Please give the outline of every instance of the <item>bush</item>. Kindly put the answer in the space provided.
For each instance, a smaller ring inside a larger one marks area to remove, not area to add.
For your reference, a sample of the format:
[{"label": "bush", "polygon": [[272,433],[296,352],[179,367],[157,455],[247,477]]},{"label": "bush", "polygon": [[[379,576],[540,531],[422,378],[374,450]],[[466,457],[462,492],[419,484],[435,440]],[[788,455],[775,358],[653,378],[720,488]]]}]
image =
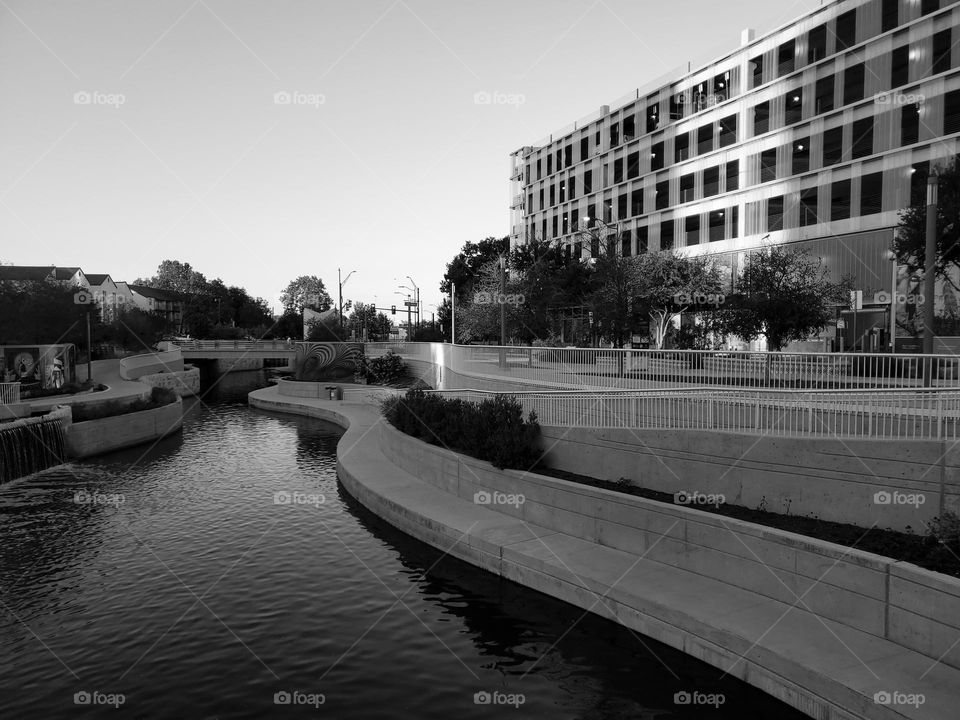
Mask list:
[{"label": "bush", "polygon": [[167,388],[153,387],[148,398],[138,398],[132,401],[125,399],[118,399],[96,404],[81,404],[72,406],[73,422],[82,422],[147,410],[167,405],[177,401],[178,396],[175,392]]},{"label": "bush", "polygon": [[535,413],[531,412],[525,421],[522,407],[517,397],[502,395],[477,403],[445,398],[438,394],[426,393],[419,389],[411,389],[402,397],[391,398],[384,402],[383,413],[387,420],[400,431],[434,445],[442,446],[490,462],[499,469],[508,468],[528,470],[535,466],[541,456],[538,439],[541,431]]},{"label": "bush", "polygon": [[360,378],[366,379],[369,384],[388,385],[398,382],[406,372],[406,365],[400,355],[388,350],[386,354],[372,359],[363,358],[357,374]]}]

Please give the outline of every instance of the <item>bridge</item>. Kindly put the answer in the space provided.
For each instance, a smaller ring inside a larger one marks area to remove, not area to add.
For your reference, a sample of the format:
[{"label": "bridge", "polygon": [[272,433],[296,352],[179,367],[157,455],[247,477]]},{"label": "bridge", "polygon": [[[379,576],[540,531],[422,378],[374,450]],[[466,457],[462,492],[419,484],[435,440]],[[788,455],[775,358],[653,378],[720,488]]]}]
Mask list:
[{"label": "bridge", "polygon": [[189,340],[161,343],[158,347],[160,351],[179,349],[184,360],[236,360],[241,358],[258,359],[285,359],[291,362],[296,354],[296,343],[283,340],[261,340],[255,341],[233,340]]}]

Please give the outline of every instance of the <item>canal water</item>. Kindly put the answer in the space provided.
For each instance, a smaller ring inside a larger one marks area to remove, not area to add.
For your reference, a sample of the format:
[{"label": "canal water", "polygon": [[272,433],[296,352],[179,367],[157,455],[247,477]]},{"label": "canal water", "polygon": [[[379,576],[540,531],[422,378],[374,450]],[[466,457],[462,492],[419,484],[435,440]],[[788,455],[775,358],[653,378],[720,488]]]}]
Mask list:
[{"label": "canal water", "polygon": [[390,528],[353,501],[337,483],[335,459],[339,428],[318,421],[251,410],[245,393],[265,382],[261,373],[226,375],[202,402],[191,399],[182,436],[45,471],[0,489],[0,718],[358,718],[474,719],[500,717],[601,720],[609,718],[738,718],[790,720],[804,716],[712,668],[608,622],[450,558]]}]

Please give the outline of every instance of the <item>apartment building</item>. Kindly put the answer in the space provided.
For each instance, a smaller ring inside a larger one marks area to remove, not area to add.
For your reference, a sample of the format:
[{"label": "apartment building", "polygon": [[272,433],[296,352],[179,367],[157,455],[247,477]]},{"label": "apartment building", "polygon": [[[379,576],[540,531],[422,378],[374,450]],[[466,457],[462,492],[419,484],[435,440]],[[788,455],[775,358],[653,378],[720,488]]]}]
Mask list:
[{"label": "apartment building", "polygon": [[706,65],[690,67],[640,89],[533,146],[524,147],[512,154],[511,246],[539,238],[560,242],[577,258],[596,253],[577,229],[594,226],[626,256],[669,247],[690,254],[711,253],[729,276],[730,290],[746,253],[768,243],[793,243],[823,258],[835,280],[849,273],[866,297],[891,288],[892,264],[887,254],[901,210],[915,193],[922,193],[930,167],[950,161],[957,155],[960,119],[960,3],[941,0],[843,0],[831,2],[762,37],[744,30],[740,47]]}]

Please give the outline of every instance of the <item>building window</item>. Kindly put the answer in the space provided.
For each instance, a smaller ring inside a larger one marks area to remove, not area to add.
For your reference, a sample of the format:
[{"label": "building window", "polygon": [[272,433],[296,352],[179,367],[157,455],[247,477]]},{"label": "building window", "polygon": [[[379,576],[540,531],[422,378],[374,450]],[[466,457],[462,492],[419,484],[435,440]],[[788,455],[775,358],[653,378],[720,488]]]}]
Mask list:
[{"label": "building window", "polygon": [[719,147],[722,148],[736,143],[737,129],[737,115],[730,115],[719,120]]},{"label": "building window", "polygon": [[868,156],[873,153],[873,133],[874,119],[873,116],[854,121],[852,130],[853,134],[852,151],[852,157],[854,159]]},{"label": "building window", "polygon": [[673,219],[661,222],[660,227],[660,249],[664,250],[673,248],[674,240],[674,221]]},{"label": "building window", "polygon": [[826,23],[812,29],[808,35],[808,65],[826,57],[827,43],[827,30]]},{"label": "building window", "polygon": [[919,141],[919,127],[920,121],[919,110],[920,108],[919,103],[912,103],[901,106],[901,146],[911,145]]},{"label": "building window", "polygon": [[565,236],[569,234],[570,232],[569,218],[568,213],[564,212],[562,215],[562,230],[561,235]]},{"label": "building window", "polygon": [[751,88],[755,88],[763,83],[763,56],[761,55],[751,59],[749,63],[752,70],[751,79]]},{"label": "building window", "polygon": [[542,186],[539,190],[539,210],[545,210],[544,195],[544,189]]},{"label": "building window", "polygon": [[587,214],[588,228],[592,228],[597,225],[596,208],[595,204],[588,204]]},{"label": "building window", "polygon": [[583,161],[589,159],[589,137],[583,137],[580,141],[580,160]]},{"label": "building window", "polygon": [[909,45],[904,45],[894,49],[892,53],[891,72],[891,88],[895,89],[901,87],[909,82]]},{"label": "building window", "polygon": [[658,211],[669,207],[669,180],[664,180],[656,184],[656,196],[655,207]]},{"label": "building window", "polygon": [[843,101],[845,105],[863,100],[864,94],[865,72],[865,63],[860,63],[846,68],[844,72],[844,84]]},{"label": "building window", "polygon": [[831,194],[831,221],[836,221],[850,218],[851,206],[851,181],[848,179],[832,183]]},{"label": "building window", "polygon": [[631,193],[631,216],[643,215],[643,188],[636,188]]},{"label": "building window", "polygon": [[700,219],[699,213],[696,215],[692,215],[685,218],[685,245],[688,246],[699,245]]},{"label": "building window", "polygon": [[624,167],[624,162],[623,158],[619,158],[614,160],[614,174],[613,181],[615,184],[623,181]]},{"label": "building window", "polygon": [[683,133],[677,135],[675,138],[675,162],[679,162],[688,158],[689,156],[689,133]]},{"label": "building window", "polygon": [[947,28],[934,34],[933,39],[933,51],[932,74],[937,74],[949,71],[951,67],[951,29]]},{"label": "building window", "polygon": [[555,185],[551,184],[549,187],[549,199],[551,208],[556,204],[556,200]]},{"label": "building window", "polygon": [[608,200],[603,203],[604,213],[604,222],[608,224],[613,221],[613,205],[612,200]]},{"label": "building window", "polygon": [[697,154],[704,154],[710,152],[713,148],[713,123],[700,127],[697,131]]},{"label": "building window", "polygon": [[927,179],[929,174],[930,161],[924,161],[913,164],[910,177],[911,183],[911,190],[910,195],[911,201],[911,205],[925,205]]},{"label": "building window", "polygon": [[552,217],[552,237],[557,239],[558,235],[558,218],[555,213]]},{"label": "building window", "polygon": [[539,180],[542,178],[541,165],[541,159],[538,158],[536,162],[536,166],[537,180]]},{"label": "building window", "polygon": [[622,220],[628,217],[627,213],[628,207],[628,194],[625,192],[620,194],[618,198],[617,215],[617,220]]},{"label": "building window", "polygon": [[771,148],[760,153],[760,182],[762,183],[771,181],[776,179],[777,148]]},{"label": "building window", "polygon": [[583,194],[588,194],[593,191],[592,180],[592,170],[584,170]]},{"label": "building window", "polygon": [[636,126],[635,117],[632,112],[623,119],[623,136],[624,142],[628,142],[636,138]]},{"label": "building window", "polygon": [[861,176],[861,192],[860,215],[863,216],[880,213],[882,210],[882,180],[883,176],[882,172],[876,172]]},{"label": "building window", "polygon": [[660,124],[659,103],[655,103],[647,107],[646,129],[647,133],[653,132],[658,129]]},{"label": "building window", "polygon": [[708,236],[710,242],[718,241],[724,239],[724,234],[725,213],[722,209],[709,212],[708,223]]},{"label": "building window", "polygon": [[856,44],[856,10],[854,9],[840,15],[836,19],[836,50],[839,51],[850,47]]},{"label": "building window", "polygon": [[802,88],[799,87],[785,95],[785,124],[790,125],[799,122],[802,118]]},{"label": "building window", "polygon": [[781,76],[791,73],[794,69],[795,49],[795,42],[793,39],[780,45],[777,52],[778,62],[778,75]]},{"label": "building window", "polygon": [[810,163],[810,136],[795,140],[792,144],[792,166],[791,170],[792,174],[797,175],[809,171]]},{"label": "building window", "polygon": [[552,154],[547,154],[547,176],[550,176],[553,172],[553,167],[552,162],[553,158]]},{"label": "building window", "polygon": [[899,0],[882,0],[882,32],[886,32],[898,26],[899,22],[898,18]]},{"label": "building window", "polygon": [[708,100],[707,99],[707,86],[706,82],[701,82],[693,89],[693,98],[694,112],[699,112],[703,110],[707,107]]},{"label": "building window", "polygon": [[680,202],[682,203],[694,200],[694,174],[691,173],[680,177]]},{"label": "building window", "polygon": [[576,174],[571,174],[569,178],[569,199],[573,200],[576,195]]},{"label": "building window", "polygon": [[651,170],[654,171],[663,169],[665,160],[665,146],[663,140],[652,145],[651,152]]},{"label": "building window", "polygon": [[599,242],[599,238],[593,235],[590,240],[590,257],[595,258],[599,257],[599,249],[600,251]]},{"label": "building window", "polygon": [[704,197],[708,197],[719,194],[720,190],[720,185],[719,181],[720,173],[720,166],[716,166],[705,169],[703,173],[703,193]]},{"label": "building window", "polygon": [[623,257],[628,257],[632,255],[632,234],[630,230],[626,230],[621,233],[621,253]]},{"label": "building window", "polygon": [[778,196],[769,198],[767,202],[767,232],[779,231],[783,229],[784,196]]},{"label": "building window", "polygon": [[639,255],[648,252],[649,240],[649,229],[645,226],[637,227],[637,254]]},{"label": "building window", "polygon": [[804,227],[819,223],[817,212],[818,192],[817,186],[807,189],[801,190],[800,194],[799,221],[799,226]]},{"label": "building window", "polygon": [[713,78],[714,103],[718,104],[728,99],[732,96],[732,89],[730,86],[730,71],[719,74]]},{"label": "building window", "polygon": [[754,106],[754,135],[759,135],[767,132],[769,128],[769,101],[765,101]]},{"label": "building window", "polygon": [[683,116],[683,109],[684,97],[682,92],[671,94],[669,101],[669,116],[670,120],[680,120]]},{"label": "building window", "polygon": [[921,0],[921,16],[922,16],[936,12],[939,8],[939,0]]},{"label": "building window", "polygon": [[733,206],[729,209],[730,221],[730,231],[729,238],[738,238],[738,228],[739,206]]},{"label": "building window", "polygon": [[627,179],[634,179],[638,177],[640,172],[639,151],[634,152],[629,154],[627,158]]},{"label": "building window", "polygon": [[820,114],[828,112],[834,108],[834,75],[831,75],[817,80],[815,92],[815,114]]},{"label": "building window", "polygon": [[609,129],[610,141],[610,147],[615,147],[620,144],[620,138],[619,123],[612,123]]},{"label": "building window", "polygon": [[569,167],[573,164],[572,161],[572,144],[567,144],[564,149],[564,167]]},{"label": "building window", "polygon": [[578,208],[573,208],[571,211],[571,230],[575,231],[579,229],[579,212]]},{"label": "building window", "polygon": [[823,165],[827,166],[835,164],[841,161],[842,157],[842,143],[843,127],[837,127],[824,132],[823,141]]},{"label": "building window", "polygon": [[954,90],[944,94],[944,134],[952,134],[960,131],[960,90]]},{"label": "building window", "polygon": [[739,160],[733,160],[726,163],[725,170],[725,191],[727,192],[738,189],[739,185]]}]

